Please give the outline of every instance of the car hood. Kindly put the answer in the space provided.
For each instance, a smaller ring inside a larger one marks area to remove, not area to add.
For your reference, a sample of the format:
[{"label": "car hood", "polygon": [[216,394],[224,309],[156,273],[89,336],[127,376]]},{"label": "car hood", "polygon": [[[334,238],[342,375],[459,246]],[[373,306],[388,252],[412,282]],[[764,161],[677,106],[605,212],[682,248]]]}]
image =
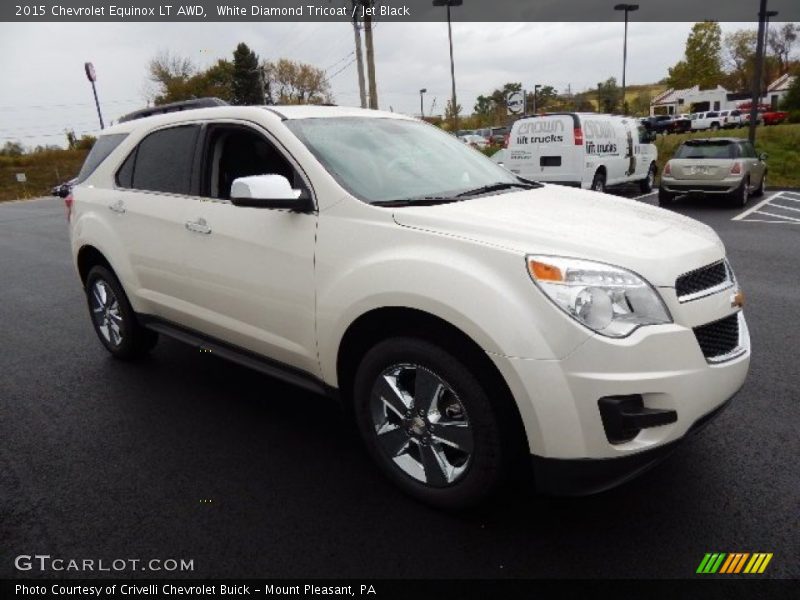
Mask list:
[{"label": "car hood", "polygon": [[540,254],[576,257],[608,263],[636,271],[656,286],[671,287],[679,275],[719,260],[725,255],[723,243],[711,228],[693,219],[640,202],[584,190],[554,185],[545,185],[540,188],[468,199],[460,202],[439,205],[399,208],[394,211],[394,220],[398,225],[472,240],[525,254]]}]

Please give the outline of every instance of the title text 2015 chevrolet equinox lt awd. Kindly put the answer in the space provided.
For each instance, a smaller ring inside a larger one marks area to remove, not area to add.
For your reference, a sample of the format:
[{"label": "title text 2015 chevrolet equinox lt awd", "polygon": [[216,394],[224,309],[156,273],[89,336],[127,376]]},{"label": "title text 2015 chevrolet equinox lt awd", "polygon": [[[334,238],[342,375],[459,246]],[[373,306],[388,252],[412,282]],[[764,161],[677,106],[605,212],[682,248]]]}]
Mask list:
[{"label": "title text 2015 chevrolet equinox lt awd", "polygon": [[440,507],[475,503],[499,487],[504,478],[532,461],[537,488],[550,493],[575,494],[605,490],[648,468],[719,411],[743,384],[750,363],[749,334],[741,311],[742,296],[717,234],[701,223],[649,205],[602,194],[522,180],[433,126],[396,114],[336,107],[211,107],[129,119],[103,132],[87,159],[72,195],[66,199],[72,249],[98,337],[113,356],[130,360],[148,352],[163,333],[295,383],[340,398],[352,412],[369,453],[385,474],[409,494]]}]

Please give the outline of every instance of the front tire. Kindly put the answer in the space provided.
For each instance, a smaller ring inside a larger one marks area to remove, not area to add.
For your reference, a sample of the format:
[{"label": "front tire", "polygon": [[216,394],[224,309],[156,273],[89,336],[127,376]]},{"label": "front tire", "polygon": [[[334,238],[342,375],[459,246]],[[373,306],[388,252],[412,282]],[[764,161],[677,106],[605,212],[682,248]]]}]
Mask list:
[{"label": "front tire", "polygon": [[645,194],[650,193],[653,189],[657,172],[657,168],[655,163],[651,163],[650,168],[649,166],[647,177],[639,182],[641,192]]},{"label": "front tire", "polygon": [[97,265],[90,270],[86,280],[85,290],[91,318],[97,336],[112,356],[122,360],[133,360],[146,354],[157,344],[158,336],[155,332],[146,329],[140,325],[119,281],[108,268]]},{"label": "front tire", "polygon": [[592,182],[591,189],[596,192],[605,193],[606,189],[606,178],[604,173],[598,170],[595,174]]},{"label": "front tire", "polygon": [[513,437],[501,435],[500,419],[483,386],[463,363],[445,350],[426,341],[414,338],[396,337],[379,343],[367,353],[358,369],[354,384],[355,415],[360,433],[369,453],[387,477],[407,493],[424,502],[442,508],[461,508],[479,503],[497,490],[505,478],[510,454],[503,441]]}]

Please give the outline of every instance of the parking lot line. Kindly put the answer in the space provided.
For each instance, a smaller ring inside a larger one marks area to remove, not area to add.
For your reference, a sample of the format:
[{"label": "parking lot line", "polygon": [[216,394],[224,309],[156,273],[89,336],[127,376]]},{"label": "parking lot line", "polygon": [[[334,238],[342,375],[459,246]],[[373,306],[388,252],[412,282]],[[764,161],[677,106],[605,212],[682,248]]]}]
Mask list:
[{"label": "parking lot line", "polygon": [[763,215],[781,219],[782,221],[786,220],[800,223],[800,219],[776,214],[763,211],[755,211],[755,214]]},{"label": "parking lot line", "polygon": [[754,212],[755,212],[763,206],[769,203],[773,198],[777,197],[781,193],[777,193],[767,197],[757,204],[732,218],[731,220],[740,220]]}]

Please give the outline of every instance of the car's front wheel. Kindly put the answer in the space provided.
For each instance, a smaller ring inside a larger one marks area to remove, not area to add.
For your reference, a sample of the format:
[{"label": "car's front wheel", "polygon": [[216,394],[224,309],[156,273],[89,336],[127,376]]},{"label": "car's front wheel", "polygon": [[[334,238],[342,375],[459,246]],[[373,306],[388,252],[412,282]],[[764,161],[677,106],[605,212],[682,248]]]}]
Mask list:
[{"label": "car's front wheel", "polygon": [[158,335],[140,325],[119,281],[108,268],[97,265],[90,270],[86,280],[85,290],[93,326],[98,337],[105,347],[114,357],[125,360],[135,359],[142,356],[151,350],[157,342]]},{"label": "car's front wheel", "polygon": [[656,164],[652,162],[648,170],[647,177],[639,182],[640,184],[640,189],[642,193],[646,194],[651,192],[654,186],[657,170]]},{"label": "car's front wheel", "polygon": [[509,455],[500,430],[500,420],[485,388],[461,361],[445,350],[426,341],[414,338],[397,337],[379,343],[367,353],[358,369],[354,384],[355,413],[361,435],[371,456],[390,479],[409,494],[427,503],[443,508],[458,508],[476,504],[497,490],[504,478]]}]

